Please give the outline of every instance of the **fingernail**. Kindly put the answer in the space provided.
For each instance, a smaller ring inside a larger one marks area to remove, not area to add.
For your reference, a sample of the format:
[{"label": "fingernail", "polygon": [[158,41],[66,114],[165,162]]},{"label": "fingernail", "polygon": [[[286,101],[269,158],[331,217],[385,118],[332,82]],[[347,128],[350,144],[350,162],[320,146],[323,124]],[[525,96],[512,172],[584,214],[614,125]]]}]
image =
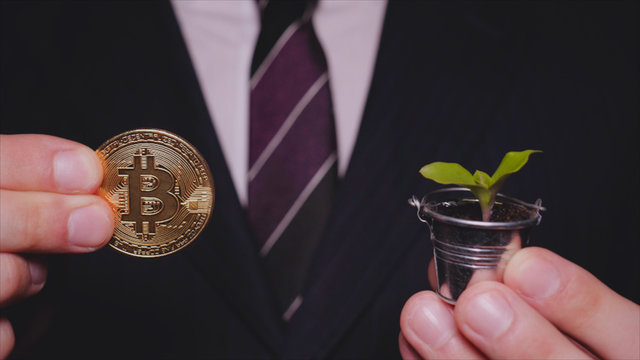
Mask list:
[{"label": "fingernail", "polygon": [[53,170],[54,178],[59,190],[69,192],[84,192],[93,190],[92,188],[97,182],[96,166],[91,156],[90,152],[81,150],[70,150],[66,151],[61,151],[55,154],[53,162]]},{"label": "fingernail", "polygon": [[94,249],[103,245],[113,230],[113,221],[110,214],[105,212],[108,207],[96,204],[76,209],[72,211],[69,217],[67,225],[68,233],[68,239],[71,244],[83,249]]},{"label": "fingernail", "polygon": [[466,323],[476,334],[488,340],[492,340],[497,338],[503,334],[512,324],[514,317],[514,313],[508,302],[499,291],[489,291],[476,296],[471,299],[465,310],[466,315]]},{"label": "fingernail", "polygon": [[525,296],[535,299],[543,299],[552,295],[560,288],[560,277],[559,272],[554,265],[544,259],[536,258],[529,258],[516,269],[515,278],[518,279],[518,291]]},{"label": "fingernail", "polygon": [[425,344],[434,349],[442,346],[448,342],[455,332],[455,323],[452,311],[438,299],[434,297],[425,297],[423,304],[414,307],[413,311],[408,315],[408,326]]},{"label": "fingernail", "polygon": [[40,261],[32,260],[28,262],[31,277],[31,281],[33,285],[38,286],[42,285],[46,281],[47,273],[46,266]]}]

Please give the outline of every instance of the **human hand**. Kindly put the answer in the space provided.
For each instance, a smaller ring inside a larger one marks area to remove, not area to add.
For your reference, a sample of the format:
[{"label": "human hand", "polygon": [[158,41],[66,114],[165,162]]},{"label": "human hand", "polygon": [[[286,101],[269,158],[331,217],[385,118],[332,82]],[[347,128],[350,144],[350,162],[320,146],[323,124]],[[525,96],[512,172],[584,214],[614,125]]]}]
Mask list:
[{"label": "human hand", "polygon": [[[466,358],[563,358],[567,359],[592,358],[596,355],[604,358],[640,359],[640,306],[618,295],[585,270],[549,251],[541,248],[527,248],[517,252],[506,266],[503,283],[488,281],[475,284],[463,292],[454,307],[440,300],[436,294],[430,291],[418,292],[406,302],[400,318],[401,331],[399,341],[401,356],[406,359],[419,358],[457,359]],[[430,266],[430,280],[433,284],[433,266]]]},{"label": "human hand", "polygon": [[[47,135],[0,135],[0,308],[35,294],[43,288],[47,274],[45,263],[33,258],[33,254],[70,252],[75,253],[89,252],[104,246],[110,238],[113,231],[113,214],[107,202],[95,194],[102,180],[102,167],[98,157],[89,147],[67,140]],[[8,319],[0,318],[0,359],[7,357],[13,347],[15,337]]]}]

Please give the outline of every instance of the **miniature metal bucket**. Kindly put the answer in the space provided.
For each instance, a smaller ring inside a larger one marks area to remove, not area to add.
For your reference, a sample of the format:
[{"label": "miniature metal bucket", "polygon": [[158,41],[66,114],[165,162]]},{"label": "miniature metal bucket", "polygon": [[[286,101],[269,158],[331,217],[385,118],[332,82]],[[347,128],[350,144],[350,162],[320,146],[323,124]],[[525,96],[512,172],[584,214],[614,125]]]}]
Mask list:
[{"label": "miniature metal bucket", "polygon": [[530,204],[499,194],[496,198],[496,206],[508,205],[526,209],[530,217],[519,221],[503,222],[489,222],[461,219],[442,214],[438,209],[459,205],[465,202],[478,202],[467,188],[450,188],[431,192],[419,202],[414,196],[409,202],[418,208],[418,218],[427,224],[430,230],[437,276],[437,293],[446,302],[454,304],[459,296],[469,285],[485,280],[502,281],[504,267],[513,254],[527,244],[530,230],[541,221],[540,210],[544,210],[539,199],[535,204]]}]

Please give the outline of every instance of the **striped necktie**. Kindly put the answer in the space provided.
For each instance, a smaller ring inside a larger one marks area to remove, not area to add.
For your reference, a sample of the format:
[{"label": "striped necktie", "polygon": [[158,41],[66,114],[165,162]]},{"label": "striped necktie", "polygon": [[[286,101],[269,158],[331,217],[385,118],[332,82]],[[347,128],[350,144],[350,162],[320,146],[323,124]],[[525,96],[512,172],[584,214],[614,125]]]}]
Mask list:
[{"label": "striped necktie", "polygon": [[[262,11],[262,27],[253,61],[251,83],[250,120],[250,144],[248,213],[250,222],[259,245],[266,272],[276,297],[282,319],[287,322],[303,302],[302,291],[311,257],[322,234],[328,218],[337,182],[337,162],[334,124],[326,62],[309,18],[294,8],[303,2],[280,2],[272,1]],[[271,19],[291,18],[286,24]],[[305,14],[310,14],[307,6]]]}]

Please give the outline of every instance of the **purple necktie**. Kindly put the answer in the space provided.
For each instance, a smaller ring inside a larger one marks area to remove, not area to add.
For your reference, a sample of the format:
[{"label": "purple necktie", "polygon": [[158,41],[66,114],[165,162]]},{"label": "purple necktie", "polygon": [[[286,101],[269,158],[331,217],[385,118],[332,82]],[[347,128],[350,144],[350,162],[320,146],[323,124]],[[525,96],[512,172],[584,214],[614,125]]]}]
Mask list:
[{"label": "purple necktie", "polygon": [[[274,291],[283,320],[288,321],[303,301],[302,291],[311,257],[325,227],[331,207],[337,180],[337,165],[334,120],[328,81],[326,62],[310,21],[304,19],[295,21],[283,31],[262,60],[254,58],[255,70],[251,79],[249,188],[248,207],[249,219],[265,265],[265,269]],[[263,32],[270,31],[263,12]],[[260,49],[264,37],[262,33],[256,49]]]}]

